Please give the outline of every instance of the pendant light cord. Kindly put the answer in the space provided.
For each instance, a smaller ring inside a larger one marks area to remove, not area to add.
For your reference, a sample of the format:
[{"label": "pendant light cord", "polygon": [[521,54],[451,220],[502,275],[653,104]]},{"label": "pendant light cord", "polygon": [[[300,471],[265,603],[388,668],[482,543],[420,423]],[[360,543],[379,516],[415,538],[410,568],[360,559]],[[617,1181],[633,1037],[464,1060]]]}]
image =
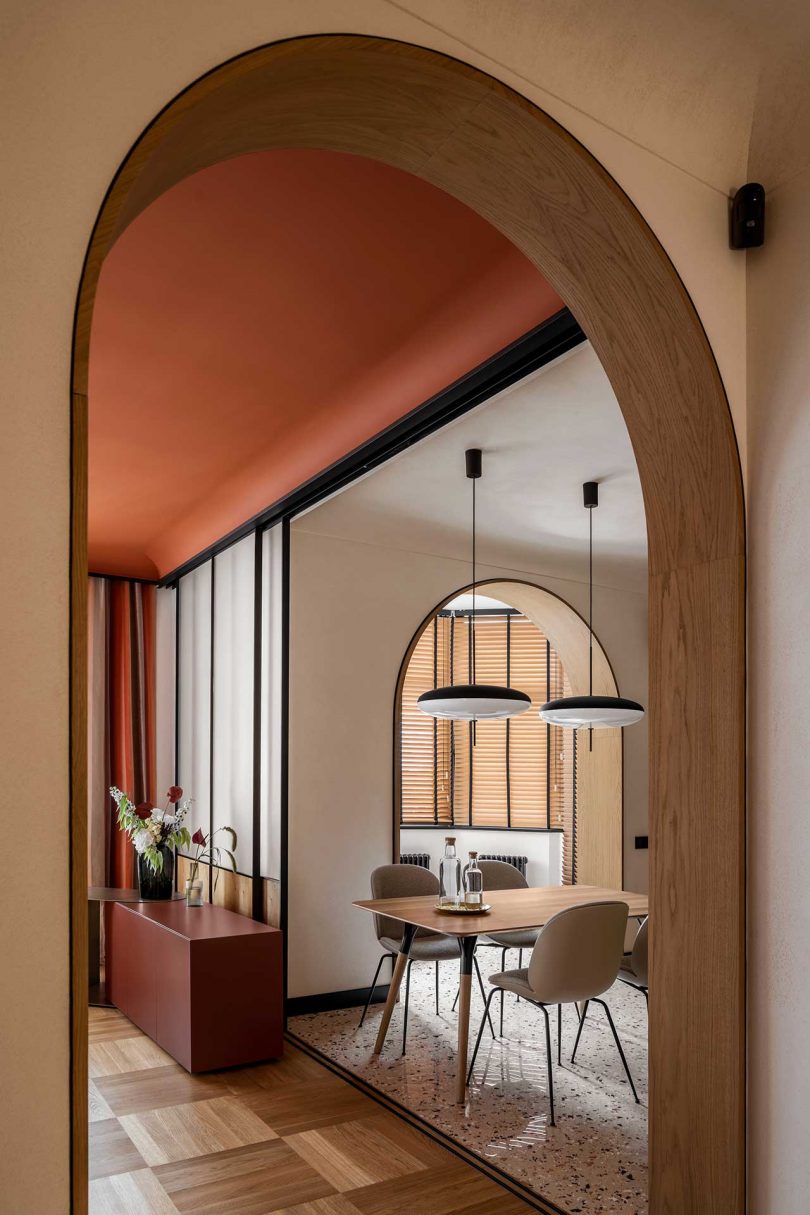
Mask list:
[{"label": "pendant light cord", "polygon": [[471,625],[471,683],[475,684],[476,680],[475,675],[476,658],[475,647],[475,621],[476,599],[476,478],[472,478],[472,602]]},{"label": "pendant light cord", "polygon": [[[592,625],[593,615],[593,506],[588,510],[589,520],[589,696],[593,696],[593,629]],[[589,727],[589,753],[593,750],[593,728]]]},{"label": "pendant light cord", "polygon": [[589,512],[589,695],[593,696],[593,629],[592,625],[593,613],[593,508]]}]

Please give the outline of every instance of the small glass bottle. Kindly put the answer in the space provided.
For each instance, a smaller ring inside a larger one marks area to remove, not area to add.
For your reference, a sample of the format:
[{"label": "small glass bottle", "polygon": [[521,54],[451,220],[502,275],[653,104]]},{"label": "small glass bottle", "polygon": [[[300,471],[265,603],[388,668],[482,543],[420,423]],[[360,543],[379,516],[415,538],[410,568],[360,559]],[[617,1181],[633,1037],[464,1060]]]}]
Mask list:
[{"label": "small glass bottle", "polygon": [[483,875],[477,863],[478,851],[469,851],[469,863],[464,867],[463,876],[466,906],[483,906]]},{"label": "small glass bottle", "polygon": [[456,852],[456,837],[445,837],[445,853],[440,861],[439,873],[440,883],[440,906],[457,906],[461,899],[462,888],[461,875],[461,865]]}]

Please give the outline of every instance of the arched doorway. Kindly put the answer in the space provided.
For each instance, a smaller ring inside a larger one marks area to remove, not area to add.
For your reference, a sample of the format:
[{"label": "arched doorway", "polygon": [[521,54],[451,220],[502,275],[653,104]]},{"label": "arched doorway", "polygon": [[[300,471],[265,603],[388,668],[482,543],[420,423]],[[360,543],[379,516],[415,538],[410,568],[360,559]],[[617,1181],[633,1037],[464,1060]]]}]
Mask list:
[{"label": "arched doorway", "polygon": [[[447,824],[463,832],[484,822],[488,830],[498,825],[519,836],[520,828],[560,830],[563,835],[561,856],[538,857],[538,874],[549,877],[529,884],[546,885],[558,880],[550,871],[560,862],[563,881],[623,889],[623,748],[621,731],[595,731],[590,746],[577,746],[576,732],[558,730],[555,739],[532,712],[510,724],[503,722],[481,723],[475,749],[466,747],[468,723],[436,722],[411,709],[415,695],[431,686],[432,672],[417,661],[422,652],[434,666],[443,663],[442,683],[464,682],[469,613],[444,611],[470,589],[465,587],[453,592],[428,615],[409,643],[399,672],[395,705],[394,830],[404,852],[403,831],[413,840],[415,828],[429,820],[422,804],[425,758],[423,742],[433,754],[426,756],[437,772],[447,768],[446,780],[432,780],[435,826]],[[508,682],[511,676],[539,702],[554,695],[586,694],[588,687],[588,630],[585,621],[563,598],[530,582],[489,580],[478,584],[485,601],[503,604],[505,612],[487,611],[477,623],[477,652],[492,682]],[[476,815],[475,769],[479,766],[514,791],[515,779],[520,780],[521,733],[527,733],[533,768],[526,776],[533,793],[498,812],[491,799],[503,800],[499,790],[487,787],[488,813]],[[594,688],[598,694],[618,695],[619,689],[607,654],[594,636]],[[549,692],[528,687],[529,668],[536,665]],[[545,819],[536,801],[538,781],[546,789]],[[543,652],[533,664],[530,650],[540,641]],[[507,653],[517,658],[512,671],[506,670]],[[409,735],[409,756],[405,756],[405,730]],[[525,654],[523,672],[520,667],[521,649]],[[461,669],[451,669],[459,657]],[[482,845],[477,836],[470,847]],[[484,755],[476,753],[480,741]]]},{"label": "arched doorway", "polygon": [[[190,87],[160,114],[131,151],[111,187],[94,229],[80,286],[73,353],[72,700],[72,903],[74,991],[81,991],[86,908],[83,895],[85,788],[83,677],[86,628],[84,534],[87,364],[93,299],[101,261],[118,234],[158,194],[193,171],[242,152],[282,146],[317,147],[353,152],[398,166],[448,191],[493,224],[534,262],[572,310],[598,354],[620,403],[639,465],[649,533],[650,682],[651,1042],[650,1154],[652,1210],[742,1212],[744,1205],[745,1038],[744,1033],[744,605],[745,544],[740,467],[726,397],[703,328],[680,279],[643,217],[589,153],[547,115],[501,83],[456,60],[408,44],[354,36],[320,36],[272,44],[231,60]],[[84,1122],[83,1013],[74,1001],[74,1125]]]}]

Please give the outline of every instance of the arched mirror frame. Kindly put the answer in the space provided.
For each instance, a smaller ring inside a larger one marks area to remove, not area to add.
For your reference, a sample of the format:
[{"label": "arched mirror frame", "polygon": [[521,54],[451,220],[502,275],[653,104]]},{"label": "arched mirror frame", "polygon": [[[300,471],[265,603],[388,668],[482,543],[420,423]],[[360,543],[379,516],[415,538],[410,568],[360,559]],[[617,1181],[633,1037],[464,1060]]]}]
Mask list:
[{"label": "arched mirror frame", "polygon": [[536,265],[569,306],[597,352],[621,407],[636,455],[645,503],[649,541],[651,974],[650,1033],[650,1210],[655,1215],[671,1211],[742,1215],[745,1198],[745,538],[741,470],[729,409],[718,370],[699,317],[674,267],[639,211],[588,151],[545,113],[506,85],[460,61],[405,43],[349,34],[292,39],[253,50],[211,71],[172,101],[137,140],[111,185],[90,240],[76,308],[72,384],[71,741],[71,861],[73,1108],[75,1210],[85,1209],[86,1015],[82,1002],[85,928],[85,769],[86,401],[90,322],[100,266],[114,239],[156,196],[195,170],[239,154],[282,146],[340,150],[375,158],[420,176],[465,203],[502,232]]}]

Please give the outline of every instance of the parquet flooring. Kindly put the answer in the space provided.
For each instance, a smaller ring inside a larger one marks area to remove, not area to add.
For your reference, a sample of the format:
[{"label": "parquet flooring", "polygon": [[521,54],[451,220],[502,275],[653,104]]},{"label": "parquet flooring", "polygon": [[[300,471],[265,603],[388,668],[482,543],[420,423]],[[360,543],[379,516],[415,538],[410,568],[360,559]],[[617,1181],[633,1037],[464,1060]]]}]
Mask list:
[{"label": "parquet flooring", "polygon": [[281,1061],[191,1077],[116,1010],[90,1009],[90,1215],[399,1215],[521,1215],[534,1209],[288,1043]]}]

